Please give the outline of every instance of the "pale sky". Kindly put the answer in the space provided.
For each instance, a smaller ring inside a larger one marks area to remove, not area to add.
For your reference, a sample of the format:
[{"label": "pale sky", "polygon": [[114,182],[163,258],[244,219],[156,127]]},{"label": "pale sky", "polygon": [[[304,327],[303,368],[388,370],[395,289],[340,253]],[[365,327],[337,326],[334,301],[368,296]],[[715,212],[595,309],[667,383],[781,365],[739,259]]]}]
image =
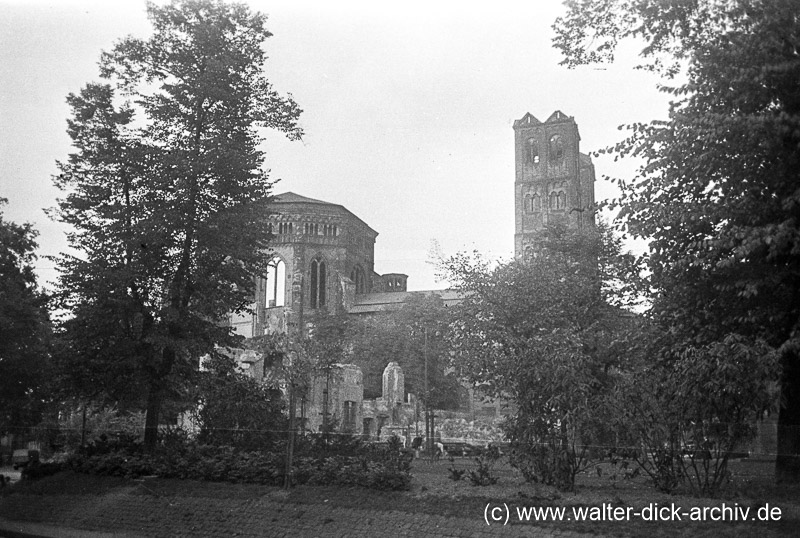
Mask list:
[{"label": "pale sky", "polygon": [[[513,253],[514,154],[512,122],[529,112],[544,122],[555,109],[574,117],[581,133],[581,152],[589,153],[621,140],[618,125],[666,117],[668,98],[656,91],[656,78],[632,68],[636,46],[626,47],[613,67],[570,70],[558,65],[561,58],[551,45],[552,23],[563,9],[558,0],[480,3],[441,1],[391,3],[397,8],[387,9],[384,2],[277,2],[253,0],[246,3],[269,16],[267,76],[280,93],[290,92],[304,111],[300,121],[306,133],[303,142],[290,142],[276,135],[268,136],[265,148],[273,179],[280,178],[274,193],[289,191],[343,205],[378,232],[375,253],[375,271],[408,273],[410,290],[441,288],[428,255],[435,241],[445,255],[476,250],[491,258],[509,259]],[[0,196],[9,199],[4,218],[18,222],[31,222],[40,231],[40,256],[58,253],[66,248],[65,229],[45,216],[42,208],[53,207],[60,192],[51,184],[58,160],[65,160],[71,149],[66,130],[66,95],[99,78],[96,65],[101,52],[125,35],[146,36],[149,30],[144,2],[121,0],[111,2],[0,0]],[[614,195],[604,176],[631,176],[635,163],[614,163],[610,156],[595,157],[597,200]],[[37,263],[41,285],[56,278],[51,262],[41,257]]]}]

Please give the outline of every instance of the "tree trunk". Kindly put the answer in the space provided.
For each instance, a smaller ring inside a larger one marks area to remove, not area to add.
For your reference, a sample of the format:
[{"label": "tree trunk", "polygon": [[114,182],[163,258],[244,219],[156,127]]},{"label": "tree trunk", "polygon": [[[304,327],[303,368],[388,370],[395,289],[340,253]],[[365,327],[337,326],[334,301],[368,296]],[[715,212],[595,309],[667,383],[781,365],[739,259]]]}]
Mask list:
[{"label": "tree trunk", "polygon": [[145,451],[150,453],[155,450],[158,437],[158,427],[162,396],[162,392],[161,388],[157,382],[151,382],[148,393],[147,400],[145,423],[144,440],[144,445]]},{"label": "tree trunk", "polygon": [[775,469],[775,477],[777,482],[786,483],[800,483],[800,364],[798,355],[796,351],[787,351],[782,357],[781,400],[779,412],[777,436],[777,453]]}]

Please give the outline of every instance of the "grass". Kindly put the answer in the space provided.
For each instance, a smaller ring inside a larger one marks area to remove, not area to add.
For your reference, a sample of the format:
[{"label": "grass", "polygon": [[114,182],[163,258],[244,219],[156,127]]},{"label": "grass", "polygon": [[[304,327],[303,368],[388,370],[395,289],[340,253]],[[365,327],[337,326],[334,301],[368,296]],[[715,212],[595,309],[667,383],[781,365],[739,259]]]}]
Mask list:
[{"label": "grass", "polygon": [[[713,522],[666,521],[654,522],[637,520],[618,522],[598,521],[538,522],[539,527],[623,536],[748,536],[766,537],[796,535],[800,520],[800,486],[773,486],[771,478],[772,466],[767,462],[732,462],[735,479],[719,498],[707,499],[659,493],[649,486],[645,478],[615,479],[605,471],[599,474],[595,471],[581,475],[575,492],[564,493],[542,485],[525,483],[514,469],[501,462],[493,471],[500,479],[496,485],[476,488],[463,479],[457,482],[450,480],[448,467],[475,469],[475,463],[468,459],[458,459],[453,462],[444,460],[433,463],[418,460],[414,462],[412,489],[407,492],[379,492],[354,488],[344,491],[340,488],[300,486],[285,492],[278,488],[247,484],[214,483],[163,479],[130,480],[69,473],[62,473],[34,482],[21,482],[3,490],[0,495],[105,495],[113,492],[183,498],[251,499],[269,495],[295,505],[315,505],[320,504],[356,510],[399,511],[411,514],[432,514],[475,521],[482,524],[484,509],[489,502],[494,506],[505,503],[512,507],[547,506],[566,507],[570,514],[573,507],[600,506],[605,502],[620,507],[632,507],[637,510],[653,502],[663,506],[673,503],[684,508],[720,506],[723,502],[749,508],[754,511],[768,503],[783,510],[781,521]],[[3,513],[0,501],[0,516],[12,517]],[[522,524],[511,519],[510,524]]]}]

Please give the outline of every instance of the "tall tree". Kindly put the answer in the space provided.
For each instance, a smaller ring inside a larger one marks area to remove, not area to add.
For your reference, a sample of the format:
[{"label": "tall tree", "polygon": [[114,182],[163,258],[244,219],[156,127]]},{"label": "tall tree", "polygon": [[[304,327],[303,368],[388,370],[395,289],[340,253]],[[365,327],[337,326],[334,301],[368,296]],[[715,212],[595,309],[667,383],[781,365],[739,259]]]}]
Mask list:
[{"label": "tall tree", "polygon": [[556,22],[556,46],[564,52],[568,66],[612,60],[617,42],[629,36],[643,40],[646,45],[641,54],[644,66],[665,78],[663,89],[674,97],[668,121],[632,126],[629,137],[612,150],[646,160],[637,177],[621,181],[622,196],[618,203],[629,232],[652,241],[648,260],[654,293],[654,317],[688,346],[718,343],[735,333],[755,341],[762,337],[780,352],[782,369],[776,477],[784,481],[800,481],[800,189],[800,9],[794,0],[725,1],[721,0],[619,0],[569,1],[567,14]]},{"label": "tall tree", "polygon": [[600,441],[595,435],[607,418],[604,414],[606,396],[626,355],[618,352],[631,315],[610,305],[611,296],[619,294],[620,270],[626,266],[627,256],[620,255],[618,242],[603,225],[601,235],[594,228],[578,234],[552,227],[540,239],[537,255],[493,267],[482,259],[459,255],[445,263],[448,279],[462,292],[463,302],[452,307],[454,319],[452,340],[463,375],[490,395],[510,399],[514,405],[514,413],[507,423],[506,433],[521,456],[517,462],[528,478],[571,489],[576,475],[586,460],[587,444]]},{"label": "tall tree", "polygon": [[93,83],[67,98],[73,113],[68,129],[76,151],[61,166],[55,183],[68,194],[59,204],[58,218],[75,229],[68,239],[78,254],[60,256],[62,304],[73,313],[64,328],[73,360],[122,393],[141,387],[146,414],[145,444],[154,446],[162,401],[180,388],[198,367],[200,357],[232,342],[232,332],[219,322],[230,311],[245,309],[254,292],[253,276],[265,273],[267,260],[264,254],[269,236],[265,215],[271,184],[263,165],[259,128],[275,128],[295,140],[302,135],[297,123],[300,111],[291,96],[281,97],[264,77],[266,18],[242,5],[213,0],[176,0],[164,7],[149,3],[147,9],[154,33],[146,40],[128,37],[102,56],[100,66],[101,83]]},{"label": "tall tree", "polygon": [[[28,224],[19,225],[5,220],[0,210],[0,433],[10,432],[18,433],[20,428],[30,427],[38,423],[46,396],[46,391],[49,371],[48,354],[49,321],[45,307],[46,297],[37,289],[33,263],[35,255],[37,232]],[[8,202],[0,197],[0,209]]]}]

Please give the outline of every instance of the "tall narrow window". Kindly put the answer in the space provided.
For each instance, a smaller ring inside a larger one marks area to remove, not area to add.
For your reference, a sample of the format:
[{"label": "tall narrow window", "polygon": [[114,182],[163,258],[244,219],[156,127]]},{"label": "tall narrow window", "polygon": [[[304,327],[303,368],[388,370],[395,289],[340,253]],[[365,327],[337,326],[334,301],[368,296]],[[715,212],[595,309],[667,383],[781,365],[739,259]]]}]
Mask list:
[{"label": "tall narrow window", "polygon": [[265,287],[265,306],[268,308],[279,306],[285,306],[285,289],[286,277],[285,264],[280,258],[275,258],[268,263]]},{"label": "tall narrow window", "polygon": [[324,307],[326,303],[326,265],[324,261],[320,260],[313,260],[311,264],[310,285],[310,307],[312,308]]},{"label": "tall narrow window", "polygon": [[366,282],[364,270],[360,266],[356,266],[351,272],[351,279],[355,285],[355,294],[361,294],[366,293]]},{"label": "tall narrow window", "polygon": [[550,160],[554,162],[559,162],[563,159],[564,155],[564,147],[562,138],[558,135],[553,135],[550,139],[549,150],[550,156]]},{"label": "tall narrow window", "polygon": [[558,189],[551,192],[549,196],[549,208],[561,210],[566,208],[567,202],[567,197],[566,192],[562,189]]},{"label": "tall narrow window", "polygon": [[356,402],[352,401],[345,401],[343,406],[342,427],[344,431],[349,432],[355,431],[356,423]]},{"label": "tall narrow window", "polygon": [[527,140],[526,153],[526,161],[530,164],[539,164],[539,152],[534,138],[530,138]]}]

